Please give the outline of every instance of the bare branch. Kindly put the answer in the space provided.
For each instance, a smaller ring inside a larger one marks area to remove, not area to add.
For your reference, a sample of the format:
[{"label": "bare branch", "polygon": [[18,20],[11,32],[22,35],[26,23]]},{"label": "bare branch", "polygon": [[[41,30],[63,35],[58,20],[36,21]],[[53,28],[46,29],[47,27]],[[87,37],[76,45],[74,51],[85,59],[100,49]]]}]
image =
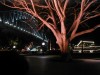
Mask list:
[{"label": "bare branch", "polygon": [[93,18],[100,16],[100,13],[89,17],[86,17],[88,18],[84,20],[79,23],[81,24]]},{"label": "bare branch", "polygon": [[92,2],[87,1],[86,6],[84,10],[85,11],[95,2],[97,1],[95,0],[90,1]]},{"label": "bare branch", "polygon": [[69,0],[66,0],[64,4],[63,10],[64,14],[63,12],[64,15],[69,2]]},{"label": "bare branch", "polygon": [[90,29],[86,30],[80,32],[75,34],[73,37],[72,39],[71,37],[71,40],[76,37],[84,34],[93,32],[95,30],[100,27],[100,23],[99,25],[97,25],[94,27]]},{"label": "bare branch", "polygon": [[[39,30],[43,29],[41,28],[44,27],[45,24],[43,22],[43,25],[42,23],[38,29]],[[48,21],[51,17],[49,15],[47,19],[46,17],[46,21]],[[49,22],[49,24],[50,24],[50,23]]]},{"label": "bare branch", "polygon": [[47,9],[49,7],[45,5],[33,4],[38,7]]},{"label": "bare branch", "polygon": [[84,6],[85,0],[82,0],[81,4],[81,8],[79,14],[77,18],[74,22],[72,26],[73,30],[71,36],[71,38],[74,36],[80,24],[81,18],[83,17],[84,11]]},{"label": "bare branch", "polygon": [[30,0],[33,10],[33,12],[37,13],[36,12],[35,6],[33,0]]},{"label": "bare branch", "polygon": [[[88,10],[96,0],[81,0],[81,3],[76,5],[75,7],[71,7],[75,10],[69,10],[68,9],[68,5],[70,0],[44,0],[44,4],[39,3],[35,3],[38,1],[36,0],[13,0],[13,2],[8,2],[11,4],[5,4],[7,3],[6,0],[5,0],[1,3],[4,5],[8,7],[18,9],[22,11],[25,11],[29,13],[33,16],[37,18],[40,22],[41,20],[41,25],[39,25],[39,29],[37,30],[39,30],[43,27],[45,26],[51,30],[56,38],[56,41],[62,51],[62,52],[66,52],[66,51],[68,47],[69,40],[70,38],[70,41],[76,37],[82,35],[86,33],[89,33],[93,31],[99,27],[100,27],[100,24],[95,26],[96,27],[86,30],[82,31],[77,33],[77,31],[80,25],[85,22],[93,18],[99,17],[100,15],[99,11],[98,11],[100,7],[100,5],[92,11],[91,9],[91,12],[89,11]],[[67,30],[67,25],[68,24],[65,24],[67,16],[66,12],[69,13],[69,12],[73,14],[72,15],[74,15],[74,20],[72,24],[71,22],[72,26]],[[71,33],[70,34],[70,35],[67,39],[66,37],[66,32],[67,34]],[[79,6],[79,9],[76,8],[78,8],[77,5]],[[42,11],[40,10],[45,9]],[[73,13],[72,11],[73,11],[75,12]],[[56,25],[61,25],[59,26]],[[67,32],[65,31],[68,31],[68,33]]]},{"label": "bare branch", "polygon": [[52,9],[53,9],[49,1],[47,3],[47,0],[46,0],[46,4],[47,4],[50,12],[51,18],[55,26],[56,26],[56,22]]},{"label": "bare branch", "polygon": [[56,11],[57,15],[58,13],[59,19],[62,19],[62,15],[63,16],[58,6],[58,0],[53,0],[54,2],[55,7]]},{"label": "bare branch", "polygon": [[60,11],[63,16],[64,16],[63,11],[62,5],[60,0],[56,1],[58,2],[58,6]]}]

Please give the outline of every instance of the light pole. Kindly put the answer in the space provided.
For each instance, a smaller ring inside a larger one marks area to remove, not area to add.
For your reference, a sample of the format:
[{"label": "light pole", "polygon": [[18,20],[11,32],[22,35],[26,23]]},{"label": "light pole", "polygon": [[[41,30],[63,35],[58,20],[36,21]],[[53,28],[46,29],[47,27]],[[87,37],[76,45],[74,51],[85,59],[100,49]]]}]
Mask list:
[{"label": "light pole", "polygon": [[83,39],[82,41],[82,55],[83,53]]}]

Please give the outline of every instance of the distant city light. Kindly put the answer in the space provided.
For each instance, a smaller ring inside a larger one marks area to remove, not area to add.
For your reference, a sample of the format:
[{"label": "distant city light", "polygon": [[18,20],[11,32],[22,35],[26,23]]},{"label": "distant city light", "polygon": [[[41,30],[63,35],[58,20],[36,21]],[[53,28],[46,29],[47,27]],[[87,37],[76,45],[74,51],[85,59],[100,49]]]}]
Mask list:
[{"label": "distant city light", "polygon": [[5,24],[9,24],[8,20],[7,22],[6,20]]},{"label": "distant city light", "polygon": [[30,49],[31,48],[27,47],[27,51],[30,51]]},{"label": "distant city light", "polygon": [[21,27],[16,27],[19,29]]},{"label": "distant city light", "polygon": [[14,27],[16,27],[15,24]]},{"label": "distant city light", "polygon": [[12,26],[12,24],[8,24],[11,26]]},{"label": "distant city light", "polygon": [[13,48],[16,48],[16,46],[13,46]]},{"label": "distant city light", "polygon": [[24,30],[22,28],[19,30]]},{"label": "distant city light", "polygon": [[93,53],[93,50],[90,50],[90,53]]},{"label": "distant city light", "polygon": [[42,42],[43,47],[45,44],[45,42]]},{"label": "distant city light", "polygon": [[0,22],[2,22],[2,19],[0,17]]},{"label": "distant city light", "polygon": [[79,53],[82,53],[81,49],[80,51],[79,49]]}]

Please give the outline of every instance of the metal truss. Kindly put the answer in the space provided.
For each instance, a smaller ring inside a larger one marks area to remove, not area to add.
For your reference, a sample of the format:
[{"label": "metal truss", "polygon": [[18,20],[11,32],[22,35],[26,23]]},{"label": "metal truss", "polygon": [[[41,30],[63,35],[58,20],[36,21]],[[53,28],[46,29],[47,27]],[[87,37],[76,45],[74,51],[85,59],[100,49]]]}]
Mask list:
[{"label": "metal truss", "polygon": [[4,23],[4,24],[12,27],[19,30],[32,35],[37,38],[41,40],[45,40],[43,41],[48,42],[48,40],[46,36],[43,32],[39,31],[38,32],[37,26],[38,28],[38,22],[35,17],[25,12],[16,10],[11,10],[13,11],[0,11],[0,22]]}]

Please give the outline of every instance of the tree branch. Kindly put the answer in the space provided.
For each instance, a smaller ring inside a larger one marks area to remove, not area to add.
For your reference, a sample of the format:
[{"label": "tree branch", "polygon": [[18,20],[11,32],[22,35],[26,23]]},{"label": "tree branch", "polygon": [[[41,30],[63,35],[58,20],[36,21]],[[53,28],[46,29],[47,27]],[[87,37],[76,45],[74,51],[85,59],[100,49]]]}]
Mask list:
[{"label": "tree branch", "polygon": [[76,37],[84,34],[93,32],[94,30],[100,27],[100,23],[99,25],[97,25],[94,27],[90,29],[86,30],[80,32],[75,34],[73,37],[74,38],[69,39],[71,40]]},{"label": "tree branch", "polygon": [[93,18],[100,16],[100,13],[89,17],[86,17],[88,18],[84,20],[79,23],[81,24]]},{"label": "tree branch", "polygon": [[59,8],[58,4],[58,0],[53,0],[56,12],[57,13],[60,20],[61,20],[63,15],[62,14]]},{"label": "tree branch", "polygon": [[48,4],[48,8],[50,12],[50,14],[52,18],[51,19],[56,27],[56,21],[52,10],[53,8],[51,6],[50,2],[47,0],[46,1],[47,6]]},{"label": "tree branch", "polygon": [[30,0],[33,10],[34,13],[36,13],[35,5],[34,4],[33,0]]},{"label": "tree branch", "polygon": [[88,2],[84,5],[86,6],[84,10],[85,11],[95,2],[97,1],[95,0],[90,1],[92,2],[86,1]]},{"label": "tree branch", "polygon": [[80,24],[81,18],[83,17],[84,11],[84,6],[85,0],[82,0],[81,5],[80,11],[78,17],[77,18],[74,22],[72,26],[73,30],[71,36],[71,38],[74,36]]},{"label": "tree branch", "polygon": [[63,11],[63,13],[64,15],[69,2],[69,0],[66,0],[64,4]]}]

